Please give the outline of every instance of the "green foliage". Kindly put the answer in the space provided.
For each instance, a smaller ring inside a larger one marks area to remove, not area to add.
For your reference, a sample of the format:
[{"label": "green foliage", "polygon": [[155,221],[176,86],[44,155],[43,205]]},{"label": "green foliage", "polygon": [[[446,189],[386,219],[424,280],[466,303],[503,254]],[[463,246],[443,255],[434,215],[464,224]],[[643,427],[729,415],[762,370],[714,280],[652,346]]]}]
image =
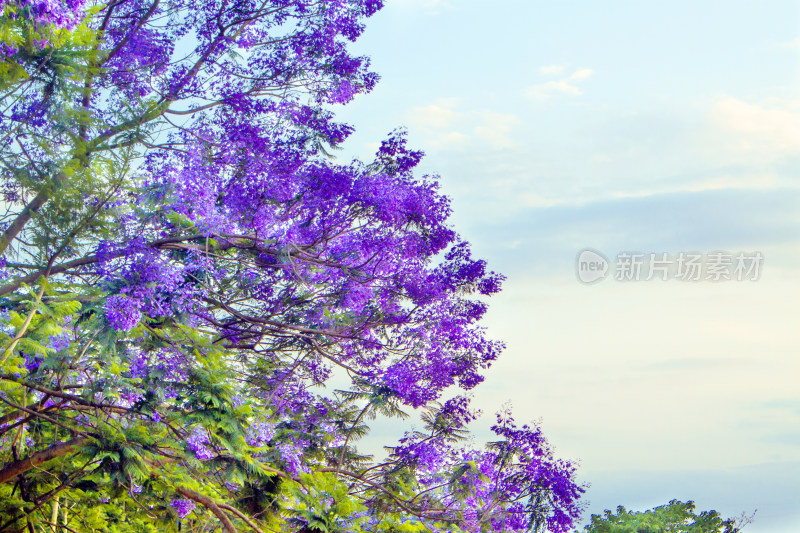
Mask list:
[{"label": "green foliage", "polygon": [[682,502],[678,500],[672,500],[667,504],[642,512],[627,511],[623,506],[617,507],[616,514],[607,509],[603,515],[591,515],[591,523],[585,528],[588,533],[736,533],[741,530],[736,526],[734,519],[722,519],[716,510],[704,511],[699,514],[695,514],[695,505],[693,501]]},{"label": "green foliage", "polygon": [[304,522],[309,529],[314,529],[324,533],[334,533],[357,532],[362,530],[360,526],[366,521],[366,517],[352,519],[356,514],[366,512],[366,507],[350,493],[347,485],[331,473],[309,473],[300,475],[297,480],[287,483],[285,489],[291,497],[287,507],[291,517],[290,521],[301,519],[295,523],[301,526]]}]

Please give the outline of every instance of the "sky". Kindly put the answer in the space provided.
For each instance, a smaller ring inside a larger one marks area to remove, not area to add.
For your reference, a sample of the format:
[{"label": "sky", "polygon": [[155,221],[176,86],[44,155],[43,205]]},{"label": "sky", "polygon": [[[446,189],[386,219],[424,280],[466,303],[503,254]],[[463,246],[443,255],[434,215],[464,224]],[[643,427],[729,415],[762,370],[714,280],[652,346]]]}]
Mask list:
[{"label": "sky", "polygon": [[[715,509],[727,517],[758,511],[747,533],[797,533],[800,526],[800,208],[800,3],[785,1],[640,1],[568,2],[525,0],[387,0],[387,6],[372,19],[354,49],[369,57],[382,79],[376,90],[335,112],[357,129],[338,156],[369,158],[391,129],[407,127],[411,145],[427,152],[421,172],[439,175],[443,192],[452,198],[454,227],[493,268],[509,277],[502,293],[492,299],[486,323],[490,336],[506,341],[507,350],[474,393],[474,403],[486,413],[475,425],[476,439],[487,438],[493,412],[510,403],[518,421],[538,421],[560,457],[579,461],[579,480],[589,483],[586,517],[620,505],[640,511],[676,499],[696,501],[698,509]],[[763,255],[757,280],[616,280],[620,252],[711,255],[718,251]],[[581,283],[576,273],[577,254],[589,247],[609,260],[608,277],[592,284]],[[375,442],[393,438],[400,428],[388,424],[376,428]]]}]

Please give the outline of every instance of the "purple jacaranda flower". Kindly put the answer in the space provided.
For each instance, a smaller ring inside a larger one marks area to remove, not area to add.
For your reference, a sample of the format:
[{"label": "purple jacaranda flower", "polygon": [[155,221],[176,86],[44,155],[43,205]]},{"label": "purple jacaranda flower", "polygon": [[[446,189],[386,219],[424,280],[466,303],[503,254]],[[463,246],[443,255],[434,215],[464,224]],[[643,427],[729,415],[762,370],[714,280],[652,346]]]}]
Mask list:
[{"label": "purple jacaranda flower", "polygon": [[187,499],[174,499],[170,501],[170,507],[172,507],[179,518],[184,518],[190,514],[196,507],[196,505],[194,501]]},{"label": "purple jacaranda flower", "polygon": [[195,427],[187,439],[187,446],[199,460],[208,460],[216,456],[214,452],[210,447],[210,437],[207,431],[201,427]]},{"label": "purple jacaranda flower", "polygon": [[104,307],[108,321],[112,328],[121,331],[128,331],[134,328],[140,322],[142,315],[141,309],[142,303],[138,300],[122,294],[111,295],[107,300]]}]

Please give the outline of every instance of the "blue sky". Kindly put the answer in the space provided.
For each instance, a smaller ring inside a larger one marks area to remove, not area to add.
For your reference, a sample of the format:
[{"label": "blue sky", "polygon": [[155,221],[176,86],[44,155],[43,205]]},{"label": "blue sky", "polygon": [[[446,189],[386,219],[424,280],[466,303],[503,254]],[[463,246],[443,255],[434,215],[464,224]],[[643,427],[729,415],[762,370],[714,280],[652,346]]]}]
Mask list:
[{"label": "blue sky", "polygon": [[[407,126],[411,143],[427,152],[423,171],[440,174],[444,192],[453,199],[455,227],[494,268],[510,276],[503,294],[494,299],[487,323],[491,336],[506,339],[509,348],[474,396],[486,414],[475,429],[484,436],[492,413],[508,401],[520,419],[538,420],[561,456],[581,460],[580,478],[590,483],[588,515],[621,505],[639,510],[675,499],[695,499],[700,509],[714,508],[730,516],[759,509],[752,533],[800,532],[800,332],[800,79],[800,4],[786,1],[560,2],[550,1],[388,0],[386,8],[372,19],[356,50],[370,56],[383,79],[375,91],[336,113],[357,128],[340,157],[369,157],[386,134],[397,126]],[[576,282],[576,253],[589,246],[613,258],[619,251],[666,252],[761,251],[766,259],[758,282],[622,283],[610,279],[588,287]],[[379,439],[398,429],[378,427]]]}]

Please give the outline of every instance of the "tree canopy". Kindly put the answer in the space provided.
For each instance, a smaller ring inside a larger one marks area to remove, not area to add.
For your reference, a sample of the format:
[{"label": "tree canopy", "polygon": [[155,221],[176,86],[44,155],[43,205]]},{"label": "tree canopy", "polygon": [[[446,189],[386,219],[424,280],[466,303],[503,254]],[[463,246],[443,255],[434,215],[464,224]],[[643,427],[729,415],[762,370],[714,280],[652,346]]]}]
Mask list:
[{"label": "tree canopy", "polygon": [[[2,177],[0,327],[0,531],[107,531],[112,532],[235,531],[569,531],[579,515],[582,487],[575,480],[575,465],[556,458],[538,427],[518,426],[508,411],[497,415],[494,441],[483,447],[468,444],[466,426],[476,415],[465,394],[479,383],[504,346],[488,338],[479,322],[504,279],[473,254],[448,221],[451,206],[433,177],[413,174],[423,154],[408,147],[402,130],[389,134],[371,162],[342,162],[329,155],[353,130],[335,119],[333,109],[372,89],[378,80],[365,57],[352,56],[347,46],[364,31],[364,21],[382,7],[382,0],[110,0],[1,0],[0,5],[0,170]],[[421,409],[422,427],[388,446],[385,458],[366,455],[356,445],[376,417],[403,417]]]},{"label": "tree canopy", "polygon": [[[669,503],[643,512],[636,512],[628,511],[622,506],[617,507],[616,514],[607,509],[602,516],[593,513],[590,524],[584,529],[589,533],[738,533],[740,530],[735,519],[723,519],[716,510],[702,512],[698,515],[695,511],[695,505],[693,501],[682,502],[678,500],[671,500]],[[742,522],[749,522],[747,518]]]}]

